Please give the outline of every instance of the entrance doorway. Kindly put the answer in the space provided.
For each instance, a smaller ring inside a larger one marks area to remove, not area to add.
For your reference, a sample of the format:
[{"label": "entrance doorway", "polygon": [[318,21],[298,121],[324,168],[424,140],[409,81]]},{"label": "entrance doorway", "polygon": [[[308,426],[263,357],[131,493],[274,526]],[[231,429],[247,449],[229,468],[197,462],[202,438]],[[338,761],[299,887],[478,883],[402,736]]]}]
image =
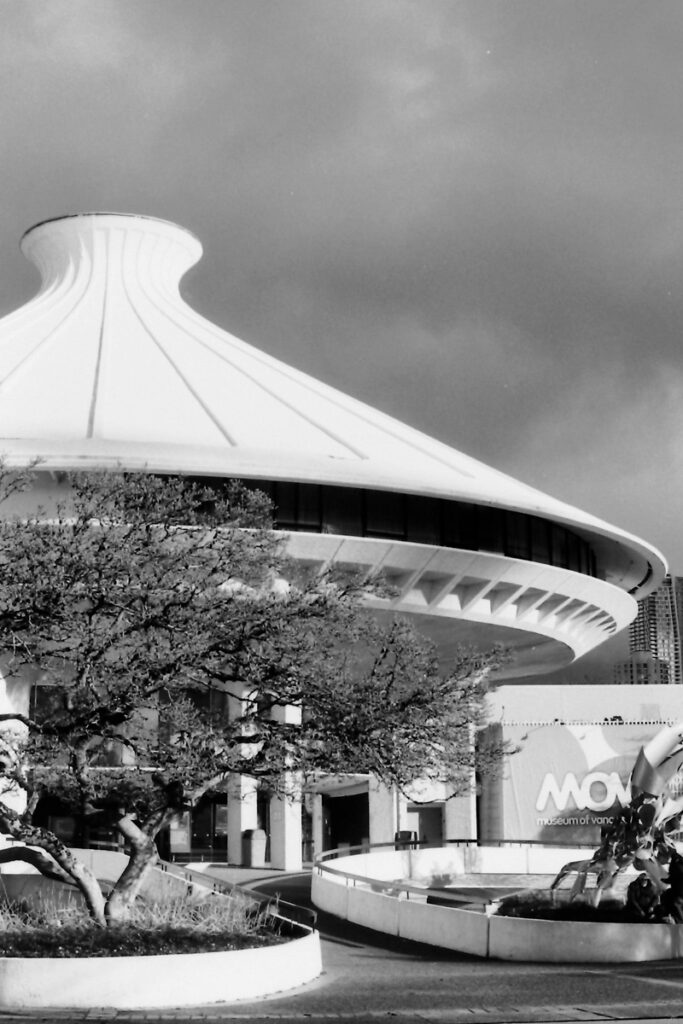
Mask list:
[{"label": "entrance doorway", "polygon": [[416,834],[419,842],[440,847],[443,843],[443,804],[419,805],[408,805],[404,828]]},{"label": "entrance doorway", "polygon": [[331,796],[325,793],[322,798],[323,810],[323,850],[349,846],[360,846],[369,844],[369,802],[367,793],[345,796]]},{"label": "entrance doorway", "polygon": [[192,855],[200,859],[227,861],[227,793],[215,793],[202,798],[190,814],[190,842]]}]

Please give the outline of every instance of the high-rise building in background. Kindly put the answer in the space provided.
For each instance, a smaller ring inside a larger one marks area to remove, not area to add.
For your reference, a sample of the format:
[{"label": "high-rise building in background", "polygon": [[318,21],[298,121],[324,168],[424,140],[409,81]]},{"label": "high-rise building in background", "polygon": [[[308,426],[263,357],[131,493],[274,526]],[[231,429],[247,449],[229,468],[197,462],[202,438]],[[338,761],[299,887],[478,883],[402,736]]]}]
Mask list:
[{"label": "high-rise building in background", "polygon": [[636,651],[629,656],[628,660],[616,663],[613,669],[613,680],[616,685],[665,685],[674,682],[671,676],[670,666],[668,662],[646,651]]},{"label": "high-rise building in background", "polygon": [[629,628],[629,646],[630,656],[628,661],[615,665],[614,680],[618,683],[658,683],[683,684],[683,669],[681,649],[681,638],[683,630],[683,578],[667,575],[662,583],[651,593],[639,602],[638,615]]}]

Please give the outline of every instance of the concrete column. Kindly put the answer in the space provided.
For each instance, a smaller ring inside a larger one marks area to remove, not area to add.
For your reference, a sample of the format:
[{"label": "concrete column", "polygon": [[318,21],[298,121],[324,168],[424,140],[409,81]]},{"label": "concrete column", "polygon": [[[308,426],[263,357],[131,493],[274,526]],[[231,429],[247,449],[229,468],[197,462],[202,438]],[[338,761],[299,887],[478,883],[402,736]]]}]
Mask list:
[{"label": "concrete column", "polygon": [[[228,826],[227,857],[230,864],[243,865],[243,831],[258,828],[257,811],[257,793],[258,785],[255,780],[243,775],[235,775],[230,777],[227,788]],[[237,695],[228,695],[228,719],[233,720],[241,715],[244,709],[244,699],[247,689],[246,684]],[[248,749],[246,743],[243,747],[243,753],[248,755]]]},{"label": "concrete column", "polygon": [[240,866],[243,862],[242,839],[244,830],[257,828],[257,784],[255,780],[243,775],[236,775],[231,777],[228,783],[228,834],[227,849],[228,863]]},{"label": "concrete column", "polygon": [[405,818],[406,801],[402,796],[398,795],[396,789],[388,787],[376,779],[372,777],[369,782],[368,796],[369,802],[369,827],[371,844],[393,842],[395,834],[400,828],[401,809]]},{"label": "concrete column", "polygon": [[314,859],[324,852],[324,830],[323,807],[323,799],[321,794],[316,793],[309,796],[312,819],[312,832],[313,854]]},{"label": "concrete column", "polygon": [[[297,773],[289,773],[286,784],[292,796],[284,797],[272,797],[270,803],[270,862],[272,867],[295,871],[302,869],[302,860],[301,791]],[[287,723],[295,724],[301,721],[301,708],[291,707],[275,709],[274,716],[277,720]]]},{"label": "concrete column", "polygon": [[273,797],[270,803],[270,862],[272,867],[294,871],[301,870],[302,862],[301,798],[292,798]]},{"label": "concrete column", "polygon": [[447,800],[444,806],[444,838],[449,840],[466,839],[476,840],[477,836],[476,796],[474,791],[468,794]]}]

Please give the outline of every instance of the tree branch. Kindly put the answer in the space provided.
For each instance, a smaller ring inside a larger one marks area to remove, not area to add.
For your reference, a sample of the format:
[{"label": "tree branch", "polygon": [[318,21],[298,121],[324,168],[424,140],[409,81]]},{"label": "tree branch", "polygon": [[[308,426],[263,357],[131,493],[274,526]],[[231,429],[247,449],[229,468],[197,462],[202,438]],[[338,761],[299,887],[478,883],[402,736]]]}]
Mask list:
[{"label": "tree branch", "polygon": [[36,868],[43,876],[76,887],[74,882],[67,873],[60,868],[49,855],[37,849],[26,846],[4,848],[0,850],[0,863],[7,863],[17,861],[25,862]]},{"label": "tree branch", "polygon": [[35,721],[20,713],[15,712],[0,713],[0,723],[10,721],[14,721],[34,729],[40,729],[40,726]]}]

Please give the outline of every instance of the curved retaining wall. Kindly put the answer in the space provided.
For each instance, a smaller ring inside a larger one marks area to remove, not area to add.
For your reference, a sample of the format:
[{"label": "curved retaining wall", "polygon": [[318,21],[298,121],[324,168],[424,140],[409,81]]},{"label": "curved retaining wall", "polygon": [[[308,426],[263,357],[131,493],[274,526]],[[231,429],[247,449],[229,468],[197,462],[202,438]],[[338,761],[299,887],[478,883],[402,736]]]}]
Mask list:
[{"label": "curved retaining wall", "polygon": [[568,860],[587,858],[591,852],[585,848],[566,848],[533,846],[483,847],[463,844],[436,848],[397,850],[391,848],[321,861],[335,869],[358,875],[370,877],[379,881],[409,880],[418,883],[446,884],[464,874],[479,873],[504,874],[556,874]]},{"label": "curved retaining wall", "polygon": [[295,988],[316,978],[322,970],[319,936],[317,932],[309,932],[302,937],[274,946],[234,951],[155,956],[78,958],[0,958],[0,1007],[7,1009],[67,1008],[72,1009],[155,1009],[188,1007],[252,999]]},{"label": "curved retaining wall", "polygon": [[683,955],[683,925],[554,921],[534,920],[493,916],[489,918],[489,941],[488,956],[508,960],[542,962],[597,963],[632,962],[678,959]]},{"label": "curved retaining wall", "polygon": [[[496,864],[505,864],[508,872],[522,873],[522,862],[533,863],[533,873],[552,873],[584,850],[457,847],[408,851],[383,851],[335,859],[328,864],[345,875],[328,874],[317,865],[312,877],[312,900],[318,908],[355,923],[388,934],[478,956],[518,961],[549,962],[632,962],[683,958],[683,925],[548,921],[492,916],[476,911],[426,904],[426,895],[401,892],[399,880],[425,881],[436,874],[453,882],[466,871],[496,872]],[[377,880],[373,883],[355,881],[353,875]]]},{"label": "curved retaining wall", "polygon": [[435,906],[415,900],[372,891],[370,886],[348,884],[329,875],[319,875],[314,871],[312,882],[312,899],[316,907],[357,924],[385,933],[449,949],[481,956],[488,956],[488,919],[485,915],[455,908]]}]

